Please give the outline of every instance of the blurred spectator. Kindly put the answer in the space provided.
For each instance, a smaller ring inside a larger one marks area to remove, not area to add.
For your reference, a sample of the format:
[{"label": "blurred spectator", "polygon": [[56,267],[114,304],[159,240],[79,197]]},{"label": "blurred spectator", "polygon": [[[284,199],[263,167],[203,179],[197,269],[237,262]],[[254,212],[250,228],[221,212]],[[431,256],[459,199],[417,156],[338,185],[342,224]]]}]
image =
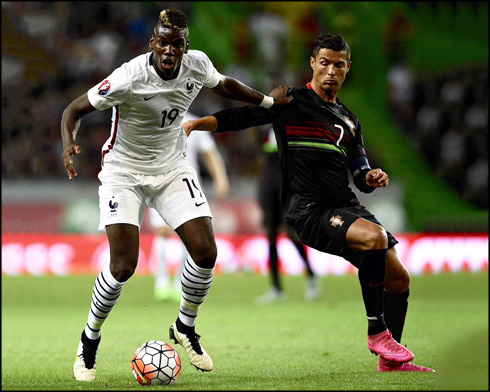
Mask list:
[{"label": "blurred spectator", "polygon": [[434,147],[438,148],[437,159],[433,160],[437,168],[437,173],[451,183],[454,188],[461,192],[465,181],[464,174],[465,161],[467,152],[466,143],[462,127],[462,116],[461,111],[457,110],[450,114],[450,127],[442,136],[439,142],[434,139]]},{"label": "blurred spectator", "polygon": [[[238,44],[235,50],[235,61],[227,66],[225,68],[224,74],[228,75],[237,79],[241,81],[245,84],[251,86],[257,86],[257,82],[256,73],[251,65],[254,63],[254,58],[251,58],[250,55],[252,49],[250,47],[243,51],[243,43],[240,44]],[[236,103],[234,104],[238,105],[241,103]]]},{"label": "blurred spectator", "polygon": [[432,167],[435,167],[438,157],[438,147],[439,139],[443,122],[443,115],[438,105],[436,85],[432,83],[428,83],[425,92],[425,103],[415,114],[415,126],[412,139],[428,161]]},{"label": "blurred spectator", "polygon": [[464,107],[466,98],[466,87],[461,76],[457,73],[450,74],[446,75],[446,76],[440,89],[440,103],[441,107],[444,111],[449,112],[459,107]]},{"label": "blurred spectator", "polygon": [[463,197],[467,200],[478,207],[488,209],[488,180],[489,176],[488,163],[488,144],[483,146],[481,154],[471,166],[467,168],[465,175],[466,181],[464,185]]},{"label": "blurred spectator", "polygon": [[414,29],[406,13],[405,9],[402,6],[394,8],[385,29],[385,43],[388,55],[388,60],[390,64],[395,64],[403,59],[407,58],[407,50],[409,43],[414,31]]},{"label": "blurred spectator", "polygon": [[266,72],[273,72],[283,63],[286,52],[286,48],[289,32],[289,26],[281,16],[267,11],[258,10],[253,12],[249,19],[249,29],[255,37],[257,44],[258,56]]},{"label": "blurred spectator", "polygon": [[415,96],[415,81],[413,71],[406,60],[396,63],[389,68],[387,75],[388,95],[388,99],[390,110],[397,120],[399,125],[406,131],[408,131],[412,128],[413,120]]},{"label": "blurred spectator", "polygon": [[463,128],[466,136],[478,138],[478,135],[484,134],[488,134],[488,81],[485,83],[476,85],[474,88],[474,102],[466,111],[464,115]]},{"label": "blurred spectator", "polygon": [[[432,77],[426,75],[408,84],[408,70],[400,71],[397,64],[390,69],[388,88],[388,104],[395,119],[403,131],[410,135],[408,140],[412,142],[432,168],[452,186],[462,197],[479,208],[488,208],[488,65],[465,67],[448,71]],[[405,94],[414,85],[418,86],[419,94]],[[409,111],[402,108],[407,107],[413,110],[412,116],[414,119],[413,126],[408,115]]]}]

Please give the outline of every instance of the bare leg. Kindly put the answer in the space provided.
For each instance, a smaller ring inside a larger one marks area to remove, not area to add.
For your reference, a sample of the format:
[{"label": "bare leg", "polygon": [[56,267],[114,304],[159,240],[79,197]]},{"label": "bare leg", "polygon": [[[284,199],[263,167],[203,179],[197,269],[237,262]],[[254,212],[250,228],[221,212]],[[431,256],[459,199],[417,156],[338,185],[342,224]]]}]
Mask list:
[{"label": "bare leg", "polygon": [[111,273],[116,280],[120,282],[127,281],[133,274],[136,268],[138,262],[139,248],[139,231],[138,227],[130,224],[116,224],[106,226],[106,229],[110,245],[110,269]]}]

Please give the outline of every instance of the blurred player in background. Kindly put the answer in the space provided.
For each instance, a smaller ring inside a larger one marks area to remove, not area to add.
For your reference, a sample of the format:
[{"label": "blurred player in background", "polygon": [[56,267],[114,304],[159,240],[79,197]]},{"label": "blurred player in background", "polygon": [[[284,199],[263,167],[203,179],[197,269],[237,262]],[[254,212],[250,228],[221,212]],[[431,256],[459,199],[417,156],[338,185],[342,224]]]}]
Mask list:
[{"label": "blurred player in background", "polygon": [[[270,128],[267,137],[266,141],[263,145],[263,149],[265,154],[265,159],[259,184],[259,193],[258,198],[263,214],[263,223],[267,234],[269,250],[269,270],[272,283],[272,287],[264,294],[256,298],[256,304],[264,304],[286,300],[287,297],[283,290],[280,278],[277,239],[280,230],[283,226],[288,237],[292,241],[305,265],[307,277],[305,296],[306,300],[313,300],[317,298],[320,293],[320,291],[316,277],[309,263],[304,244],[300,241],[297,235],[289,225],[283,225],[284,221],[282,210],[281,195],[281,166],[279,157],[277,144],[273,128]],[[199,134],[206,132],[197,132]]]},{"label": "blurred player in background", "polygon": [[113,108],[111,135],[102,148],[101,170],[98,176],[102,184],[99,188],[100,221],[99,230],[106,231],[110,246],[110,266],[102,271],[96,279],[87,323],[81,335],[73,371],[76,380],[91,381],[95,379],[98,347],[101,339],[101,328],[117,301],[125,284],[137,268],[139,248],[139,232],[147,205],[156,209],[171,228],[177,232],[189,252],[182,276],[182,293],[178,317],[169,330],[170,338],[183,346],[192,365],[203,371],[213,370],[213,362],[199,342],[200,335],[195,332],[196,318],[211,286],[217,253],[209,206],[200,186],[195,170],[189,166],[184,153],[187,138],[182,128],[183,117],[201,89],[206,87],[227,98],[268,107],[289,102],[290,98],[273,99],[245,85],[236,79],[222,75],[217,71],[205,53],[190,49],[187,15],[178,9],[167,9],[162,11],[149,42],[150,52],[138,56],[116,69],[105,79],[69,104],[63,113],[61,124],[63,147],[62,161],[70,181],[78,175],[73,166],[74,155],[82,153],[75,141],[81,118],[92,111]]},{"label": "blurred player in background", "polygon": [[[225,110],[204,118],[184,123],[184,129],[188,135],[194,129],[213,131],[234,131],[264,124],[272,123],[277,138],[283,178],[283,197],[285,221],[293,227],[304,244],[320,251],[343,257],[357,267],[359,280],[368,323],[367,344],[369,350],[379,356],[377,371],[400,371],[433,372],[433,369],[412,364],[413,353],[400,343],[408,305],[410,277],[408,271],[400,260],[394,247],[398,242],[360,202],[349,186],[348,169],[352,174],[354,183],[360,191],[367,193],[388,185],[390,177],[380,169],[371,169],[364,148],[361,126],[357,118],[337,97],[351,65],[351,50],[342,36],[327,33],[319,35],[315,41],[310,62],[313,73],[312,80],[304,87],[290,90],[289,95],[294,98],[288,106],[267,109],[250,106]],[[282,95],[290,86],[283,86],[272,91],[271,95]]]},{"label": "blurred player in background", "polygon": [[[165,222],[156,209],[150,208],[149,213],[150,223],[157,237],[157,250],[158,264],[155,273],[155,277],[154,298],[158,301],[175,300],[180,302],[181,294],[181,286],[180,279],[183,267],[188,256],[187,250],[183,246],[179,266],[175,274],[171,275],[167,261],[167,240],[174,232]],[[224,198],[230,193],[229,181],[221,155],[211,134],[206,132],[197,132],[188,138],[187,143],[187,148],[185,152],[190,166],[194,168],[197,172],[197,176],[201,181],[199,166],[199,157],[200,155],[213,181],[215,193],[218,198]],[[189,112],[184,116],[184,122],[199,117]]]}]

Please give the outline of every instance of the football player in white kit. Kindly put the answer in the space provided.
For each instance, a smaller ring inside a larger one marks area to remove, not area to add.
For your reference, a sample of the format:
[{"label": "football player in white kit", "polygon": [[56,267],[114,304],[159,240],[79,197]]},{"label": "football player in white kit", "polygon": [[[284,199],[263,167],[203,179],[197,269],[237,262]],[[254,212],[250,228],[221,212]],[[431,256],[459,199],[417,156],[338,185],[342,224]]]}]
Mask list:
[{"label": "football player in white kit", "polygon": [[106,231],[110,246],[110,265],[96,277],[87,323],[82,333],[74,366],[74,377],[81,381],[93,381],[96,376],[96,363],[101,327],[120,296],[123,286],[133,274],[137,266],[139,247],[139,232],[147,205],[157,210],[170,227],[178,233],[189,254],[182,273],[182,293],[178,317],[169,330],[170,338],[183,346],[192,365],[203,371],[211,371],[214,363],[199,342],[200,335],[195,332],[196,317],[211,285],[217,252],[211,220],[211,214],[206,198],[198,184],[195,170],[189,166],[184,153],[186,135],[182,127],[182,118],[203,86],[225,97],[266,107],[287,104],[292,98],[285,97],[273,99],[247,86],[235,79],[219,74],[205,53],[189,49],[187,16],[181,10],[167,9],[162,11],[149,42],[151,51],[138,56],[116,69],[105,79],[69,104],[63,113],[61,124],[63,147],[62,161],[70,181],[78,175],[73,166],[74,155],[81,153],[81,147],[76,144],[76,134],[83,116],[95,110],[113,109],[111,135],[102,148],[99,195],[100,217],[99,230]]}]

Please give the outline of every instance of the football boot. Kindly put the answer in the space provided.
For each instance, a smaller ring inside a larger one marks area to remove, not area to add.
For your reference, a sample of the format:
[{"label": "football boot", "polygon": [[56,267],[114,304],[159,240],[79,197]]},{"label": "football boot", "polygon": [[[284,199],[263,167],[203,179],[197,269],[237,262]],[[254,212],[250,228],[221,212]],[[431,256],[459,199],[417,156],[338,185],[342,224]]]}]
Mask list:
[{"label": "football boot", "polygon": [[385,331],[376,335],[368,335],[368,347],[371,352],[383,358],[388,361],[392,362],[403,363],[411,361],[414,357],[413,353],[405,347],[401,345],[393,338],[391,333],[389,330],[385,330]]},{"label": "football boot", "polygon": [[178,330],[176,322],[169,328],[169,337],[174,340],[175,343],[183,346],[187,354],[190,363],[199,370],[204,371],[211,371],[213,368],[213,363],[211,358],[199,343],[200,335],[195,333],[194,328],[190,328],[186,333]]},{"label": "football boot", "polygon": [[91,340],[86,336],[85,331],[83,331],[81,337],[78,348],[74,365],[73,372],[75,379],[79,381],[91,381],[95,380],[96,376],[96,366],[98,346],[100,342],[101,337],[95,340]]}]

